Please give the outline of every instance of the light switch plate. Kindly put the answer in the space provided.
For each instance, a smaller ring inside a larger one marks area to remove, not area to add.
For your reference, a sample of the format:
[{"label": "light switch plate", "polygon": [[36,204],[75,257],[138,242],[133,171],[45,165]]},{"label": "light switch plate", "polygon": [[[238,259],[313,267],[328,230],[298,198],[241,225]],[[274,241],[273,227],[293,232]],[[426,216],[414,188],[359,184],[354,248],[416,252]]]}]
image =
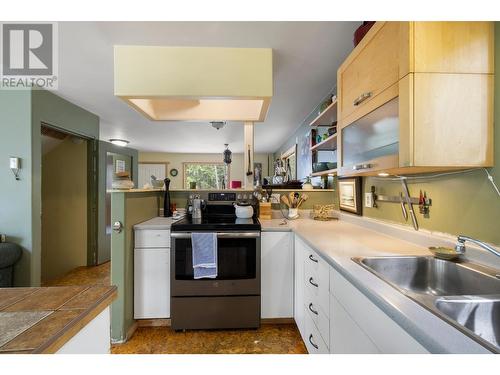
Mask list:
[{"label": "light switch plate", "polygon": [[372,206],[373,208],[373,194],[371,193],[365,193],[365,207],[371,208]]}]

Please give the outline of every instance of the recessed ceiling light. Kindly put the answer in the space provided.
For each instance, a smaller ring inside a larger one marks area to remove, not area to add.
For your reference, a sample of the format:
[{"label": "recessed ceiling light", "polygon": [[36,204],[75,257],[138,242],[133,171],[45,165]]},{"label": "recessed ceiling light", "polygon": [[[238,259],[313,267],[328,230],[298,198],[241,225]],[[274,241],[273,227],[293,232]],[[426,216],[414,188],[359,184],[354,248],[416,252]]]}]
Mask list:
[{"label": "recessed ceiling light", "polygon": [[121,139],[109,139],[109,141],[113,144],[117,146],[123,147],[130,143],[129,141]]},{"label": "recessed ceiling light", "polygon": [[380,172],[382,173],[378,173],[378,176],[382,177],[386,177],[389,176],[389,173],[385,172]]}]

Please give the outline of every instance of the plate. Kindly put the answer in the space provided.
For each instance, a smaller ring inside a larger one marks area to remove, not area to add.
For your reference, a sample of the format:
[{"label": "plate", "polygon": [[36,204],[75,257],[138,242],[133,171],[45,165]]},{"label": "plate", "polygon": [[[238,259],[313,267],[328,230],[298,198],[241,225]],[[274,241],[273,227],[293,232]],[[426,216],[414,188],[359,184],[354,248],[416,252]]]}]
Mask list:
[{"label": "plate", "polygon": [[435,257],[446,260],[453,260],[459,257],[459,255],[454,249],[443,247],[429,247],[428,249],[432,252]]}]

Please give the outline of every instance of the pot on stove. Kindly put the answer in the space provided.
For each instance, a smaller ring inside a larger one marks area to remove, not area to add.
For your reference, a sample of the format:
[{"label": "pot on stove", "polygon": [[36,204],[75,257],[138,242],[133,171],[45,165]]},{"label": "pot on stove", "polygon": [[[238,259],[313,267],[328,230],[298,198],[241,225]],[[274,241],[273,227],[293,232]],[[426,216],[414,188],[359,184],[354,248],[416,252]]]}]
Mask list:
[{"label": "pot on stove", "polygon": [[234,204],[236,216],[239,219],[245,219],[252,218],[254,212],[253,207],[251,203],[245,202],[235,202]]}]

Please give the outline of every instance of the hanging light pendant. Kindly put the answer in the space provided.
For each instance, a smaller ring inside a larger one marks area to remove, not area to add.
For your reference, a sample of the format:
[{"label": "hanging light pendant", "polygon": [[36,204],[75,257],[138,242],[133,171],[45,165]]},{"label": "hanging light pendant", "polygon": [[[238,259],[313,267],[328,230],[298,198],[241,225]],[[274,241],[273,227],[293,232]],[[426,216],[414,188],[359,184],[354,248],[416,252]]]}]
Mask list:
[{"label": "hanging light pendant", "polygon": [[231,164],[232,160],[232,153],[228,147],[228,144],[225,144],[226,149],[225,149],[223,153],[224,159],[224,163],[227,165]]}]

